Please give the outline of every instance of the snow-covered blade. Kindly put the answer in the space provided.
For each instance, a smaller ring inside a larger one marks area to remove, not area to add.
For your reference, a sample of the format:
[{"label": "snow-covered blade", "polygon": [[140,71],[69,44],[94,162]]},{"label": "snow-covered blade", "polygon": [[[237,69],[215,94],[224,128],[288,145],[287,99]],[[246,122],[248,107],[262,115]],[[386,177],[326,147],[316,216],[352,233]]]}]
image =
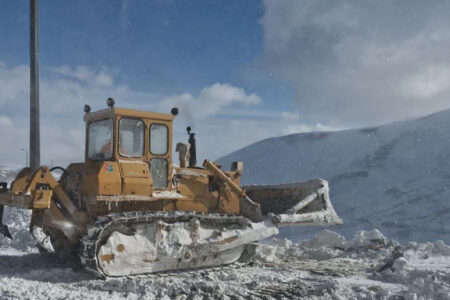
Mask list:
[{"label": "snow-covered blade", "polygon": [[273,223],[279,226],[298,226],[331,225],[342,224],[342,221],[336,213],[329,199],[329,190],[327,181],[320,179],[305,182],[275,185],[252,185],[244,187],[247,195],[254,201],[260,204],[263,216],[270,216]]}]

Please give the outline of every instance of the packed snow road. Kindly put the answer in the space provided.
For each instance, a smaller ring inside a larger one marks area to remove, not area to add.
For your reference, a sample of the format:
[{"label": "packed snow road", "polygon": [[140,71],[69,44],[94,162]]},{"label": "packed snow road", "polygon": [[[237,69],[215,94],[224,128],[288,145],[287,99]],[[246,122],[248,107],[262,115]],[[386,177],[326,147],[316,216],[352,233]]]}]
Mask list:
[{"label": "packed snow road", "polygon": [[258,245],[246,264],[237,264],[221,268],[146,276],[123,278],[98,279],[75,266],[47,257],[43,257],[36,251],[22,251],[11,246],[0,248],[0,298],[103,299],[139,299],[143,298],[198,299],[206,298],[217,299],[269,299],[298,298],[321,299],[450,299],[450,247],[440,242],[421,244],[412,243],[401,245],[394,241],[386,239],[380,232],[375,230],[370,232],[359,232],[351,241],[331,231],[323,231],[316,238],[298,243],[293,243],[288,240],[272,240],[270,244]]}]

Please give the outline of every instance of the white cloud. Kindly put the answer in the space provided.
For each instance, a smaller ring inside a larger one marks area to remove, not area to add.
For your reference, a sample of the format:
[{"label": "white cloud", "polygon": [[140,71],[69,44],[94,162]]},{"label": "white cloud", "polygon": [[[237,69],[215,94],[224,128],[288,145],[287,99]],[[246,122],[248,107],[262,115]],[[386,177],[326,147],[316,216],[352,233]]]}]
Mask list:
[{"label": "white cloud", "polygon": [[328,131],[333,131],[345,129],[346,128],[341,128],[329,126],[325,125],[321,123],[316,123],[311,125],[309,124],[302,123],[302,116],[297,112],[295,113],[289,112],[282,113],[281,124],[284,124],[284,127],[281,128],[281,134],[285,135],[292,134],[309,132]]},{"label": "white cloud", "polygon": [[450,69],[442,66],[429,66],[424,69],[420,70],[417,72],[409,75],[401,81],[400,87],[405,95],[409,97],[425,99],[429,99],[438,95],[445,92],[448,92],[450,88]]},{"label": "white cloud", "polygon": [[0,93],[0,105],[1,105],[7,102],[13,101],[18,98],[27,95],[29,92],[29,70],[27,66],[17,66],[12,68],[8,68],[4,63],[0,63],[0,80],[1,84]]},{"label": "white cloud", "polygon": [[12,126],[12,122],[10,118],[6,117],[7,116],[0,115],[0,126],[3,127]]},{"label": "white cloud", "polygon": [[[169,112],[171,107],[176,106],[180,107],[180,114],[174,121],[175,134],[174,143],[187,140],[185,125],[191,125],[197,134],[199,154],[198,158],[199,164],[203,158],[215,159],[239,148],[267,137],[315,129],[329,129],[320,125],[310,127],[303,124],[301,115],[289,113],[278,113],[274,111],[254,110],[255,106],[262,102],[261,98],[255,94],[246,92],[243,88],[224,83],[215,83],[200,90],[197,94],[185,93],[169,97],[161,97],[150,93],[133,90],[126,86],[115,83],[116,73],[106,74],[108,81],[107,85],[101,79],[106,69],[98,70],[85,66],[72,68],[64,66],[52,69],[56,78],[41,78],[41,164],[55,164],[64,166],[71,162],[84,161],[84,138],[83,105],[87,103],[95,110],[106,107],[105,100],[110,96],[115,98],[118,106],[151,111]],[[24,153],[19,149],[28,147],[29,75],[27,66],[8,67],[3,65],[0,70],[0,86],[5,87],[0,92],[2,96],[0,104],[0,126],[2,130],[2,138],[0,148],[1,164],[24,164]]]},{"label": "white cloud", "polygon": [[389,122],[430,113],[450,107],[450,91],[449,87],[450,59],[448,52],[450,45],[450,2],[418,1],[402,1],[390,0],[384,1],[284,0],[275,1],[265,0],[265,13],[261,21],[264,31],[264,51],[253,66],[252,72],[258,74],[267,72],[276,79],[288,81],[295,87],[298,111],[304,116],[304,123],[311,124],[320,123],[329,126],[347,127],[364,126]]},{"label": "white cloud", "polygon": [[261,102],[261,98],[254,94],[247,94],[244,89],[227,84],[216,83],[204,88],[196,96],[186,93],[169,97],[162,100],[161,107],[168,111],[172,107],[179,107],[181,114],[190,119],[195,118],[196,120],[203,119],[220,112],[224,108],[228,107],[234,104],[241,104],[247,106],[256,105]]},{"label": "white cloud", "polygon": [[117,70],[115,71],[101,70],[97,72],[93,69],[87,66],[78,66],[75,68],[71,68],[67,66],[62,66],[53,69],[58,73],[66,76],[70,78],[75,78],[86,84],[104,86],[109,87],[113,85],[113,75],[117,74]]}]

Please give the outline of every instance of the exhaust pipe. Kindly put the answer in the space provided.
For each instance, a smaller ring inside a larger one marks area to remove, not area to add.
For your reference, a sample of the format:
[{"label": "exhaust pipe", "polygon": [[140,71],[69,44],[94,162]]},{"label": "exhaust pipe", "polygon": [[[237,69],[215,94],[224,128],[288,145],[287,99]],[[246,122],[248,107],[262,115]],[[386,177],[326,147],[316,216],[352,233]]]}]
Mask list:
[{"label": "exhaust pipe", "polygon": [[191,131],[191,127],[187,127],[187,132],[189,136],[189,140],[188,141],[190,145],[189,154],[190,154],[189,161],[189,167],[192,168],[196,167],[197,160],[196,159],[196,144],[195,133],[192,133]]}]

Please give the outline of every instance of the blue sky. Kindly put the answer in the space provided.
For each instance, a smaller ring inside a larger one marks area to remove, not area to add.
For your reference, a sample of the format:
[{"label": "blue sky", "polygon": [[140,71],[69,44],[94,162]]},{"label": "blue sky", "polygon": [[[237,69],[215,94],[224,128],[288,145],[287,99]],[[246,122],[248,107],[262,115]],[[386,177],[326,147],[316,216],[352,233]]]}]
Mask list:
[{"label": "blue sky", "polygon": [[[195,90],[216,82],[226,82],[239,85],[243,80],[243,69],[263,52],[263,28],[258,22],[264,11],[261,1],[147,1],[143,0],[125,1],[95,1],[79,0],[77,1],[40,1],[40,59],[43,75],[49,75],[44,67],[65,65],[70,66],[86,65],[95,68],[107,67],[121,69],[116,79],[132,88],[166,94],[172,94]],[[4,62],[11,65],[28,63],[28,1],[3,1],[0,5],[0,25],[2,29],[2,38],[0,42],[0,56]],[[257,85],[265,85],[264,84],[248,84],[248,91],[258,89]]]},{"label": "blue sky", "polygon": [[[263,2],[257,1],[146,1],[141,0],[123,1],[39,1],[40,56],[41,80],[78,79],[54,70],[62,67],[74,70],[80,66],[94,73],[104,72],[114,77],[114,85],[124,85],[128,89],[148,95],[138,99],[128,98],[117,99],[118,105],[143,109],[150,107],[166,97],[186,93],[198,93],[204,88],[217,83],[225,83],[234,87],[243,88],[247,94],[255,94],[284,99],[279,101],[259,101],[257,110],[283,111],[292,107],[289,90],[275,83],[266,75],[269,79],[254,80],[246,75],[246,70],[263,51],[263,27],[259,22],[264,12]],[[28,40],[29,28],[29,1],[1,1],[0,6],[0,26],[2,33],[0,40],[0,61],[8,68],[29,64]],[[22,129],[27,117],[27,98],[22,95],[20,105],[16,103],[2,113],[5,117],[15,119]],[[42,110],[42,122],[51,127],[55,125],[66,127],[67,115]],[[85,101],[95,108],[103,107],[106,96],[118,97],[106,89],[106,93],[98,98],[74,99],[80,111]],[[249,116],[240,114],[233,115],[235,119],[263,118],[254,113]],[[214,114],[216,119],[230,119],[230,112]],[[182,132],[189,121],[181,123],[179,131],[180,138],[185,138]],[[211,152],[204,155],[218,156],[226,153],[222,150],[217,154]],[[249,142],[240,142],[240,146],[257,140],[250,135]],[[41,98],[45,97],[45,90],[41,88]],[[228,145],[228,151],[233,149]],[[78,117],[82,115],[73,113]]]},{"label": "blue sky", "polygon": [[[42,162],[63,164],[83,159],[84,133],[81,108],[88,102],[94,109],[104,108],[106,97],[114,97],[120,107],[168,112],[171,106],[180,106],[181,112],[175,123],[175,141],[186,140],[184,129],[187,125],[193,126],[198,136],[200,157],[217,158],[239,148],[267,137],[309,131],[371,126],[423,115],[450,107],[450,61],[448,51],[450,44],[450,3],[443,1],[424,2],[419,0],[354,1],[312,0],[232,0],[226,1],[188,0],[93,0],[60,1],[40,0],[40,58],[42,121]],[[28,146],[28,62],[29,0],[0,1],[0,125],[4,130],[0,152],[2,163],[21,164],[24,160],[19,148]]]}]

